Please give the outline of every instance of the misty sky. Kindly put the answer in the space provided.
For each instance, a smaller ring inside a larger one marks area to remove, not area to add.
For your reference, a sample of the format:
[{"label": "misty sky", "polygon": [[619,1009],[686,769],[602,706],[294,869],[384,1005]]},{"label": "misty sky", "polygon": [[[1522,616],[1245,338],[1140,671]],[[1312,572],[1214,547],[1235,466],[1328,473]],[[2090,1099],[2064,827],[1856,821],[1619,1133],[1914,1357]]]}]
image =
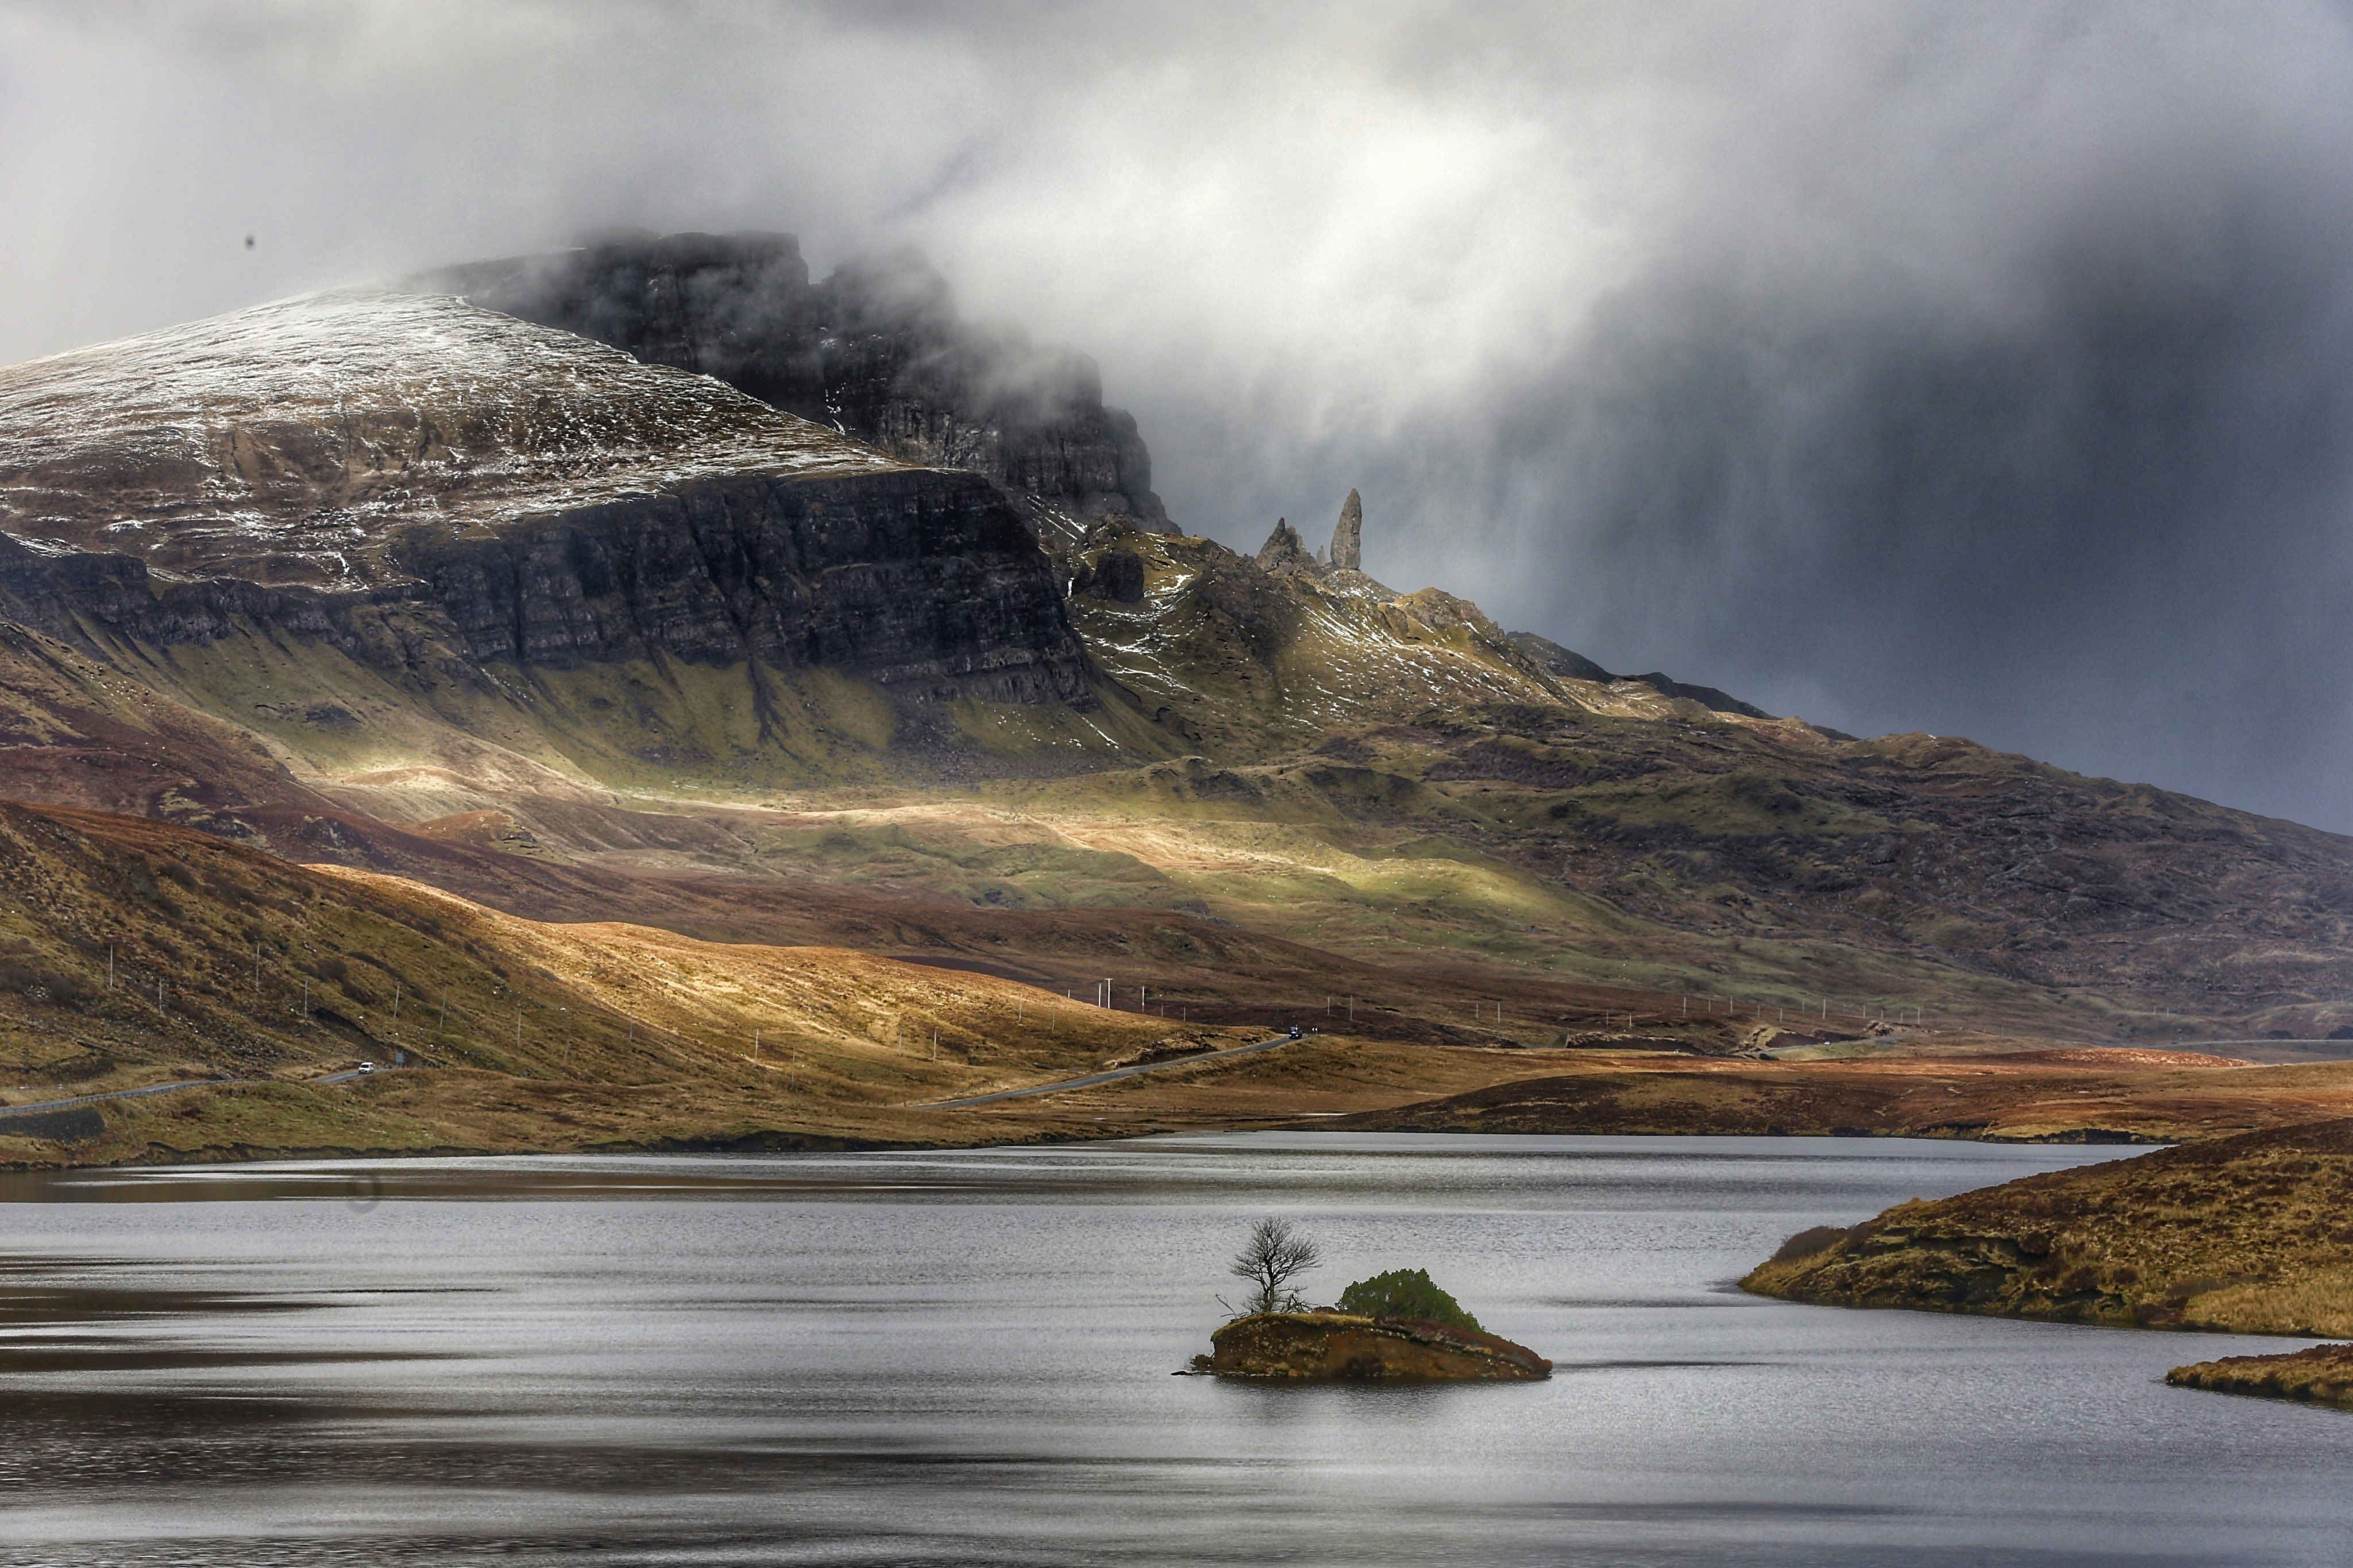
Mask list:
[{"label": "misty sky", "polygon": [[1141,424],[1177,522],[1252,549],[1282,513],[1320,542],[1350,485],[1365,492],[1366,568],[1402,589],[1438,583],[1623,671],[1658,668],[1857,732],[1928,729],[2353,832],[2353,18],[2340,5],[1858,4],[44,4],[0,0],[0,363],[327,284],[558,243],[592,226],[794,230],[818,268],[869,247],[916,243],[950,276],[967,311],[1088,350]]}]

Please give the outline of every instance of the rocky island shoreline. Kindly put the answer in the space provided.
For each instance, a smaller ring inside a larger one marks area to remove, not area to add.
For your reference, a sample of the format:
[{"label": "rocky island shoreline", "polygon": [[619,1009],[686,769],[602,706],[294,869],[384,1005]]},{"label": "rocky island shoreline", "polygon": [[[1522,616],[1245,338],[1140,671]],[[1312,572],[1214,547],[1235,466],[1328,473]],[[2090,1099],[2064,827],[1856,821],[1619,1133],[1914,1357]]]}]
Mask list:
[{"label": "rocky island shoreline", "polygon": [[1426,1320],[1388,1319],[1345,1312],[1310,1310],[1254,1314],[1226,1324],[1214,1333],[1208,1370],[1221,1377],[1266,1380],[1361,1381],[1533,1381],[1549,1378],[1553,1363],[1524,1346],[1493,1335]]}]

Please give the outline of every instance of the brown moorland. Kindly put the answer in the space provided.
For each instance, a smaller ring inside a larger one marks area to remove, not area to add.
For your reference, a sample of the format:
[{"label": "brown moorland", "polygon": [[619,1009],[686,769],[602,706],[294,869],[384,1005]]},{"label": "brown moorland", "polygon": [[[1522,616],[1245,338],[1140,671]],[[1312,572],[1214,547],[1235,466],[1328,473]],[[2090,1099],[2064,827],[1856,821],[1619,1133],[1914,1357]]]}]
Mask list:
[{"label": "brown moorland", "polygon": [[2170,1369],[2166,1382],[2176,1386],[2353,1408],[2353,1344],[2327,1343],[2284,1354],[2228,1357]]},{"label": "brown moorland", "polygon": [[1909,1201],[1847,1230],[1823,1226],[1799,1235],[1742,1281],[1745,1289],[1793,1300],[1858,1307],[1901,1307],[2116,1325],[2316,1336],[2353,1335],[2353,1119],[2337,1119],[2204,1140],[2138,1157],[2039,1175],[1935,1202]]},{"label": "brown moorland", "polygon": [[1754,1135],[1959,1137],[2000,1142],[2159,1143],[2353,1114],[2353,1061],[2270,1068],[2198,1053],[2116,1048],[2038,1048],[2017,1043],[1960,1037],[1905,1055],[1842,1061],[1761,1061],[1595,1052],[1572,1073],[1497,1083],[1450,1096],[1363,1111],[1327,1123],[1335,1129],[1408,1131],[1631,1134],[1704,1132]]},{"label": "brown moorland", "polygon": [[[1535,1005],[1608,1016],[1606,991],[1525,980],[1505,1029],[1468,978],[1363,966],[1354,1029],[1342,1002],[1285,1009],[1250,997],[1335,985],[1339,973],[1313,950],[1162,911],[1113,911],[1095,921],[1050,911],[922,910],[867,901],[868,942],[890,940],[922,962],[811,942],[722,942],[622,921],[528,920],[384,873],[287,863],[259,850],[145,818],[0,804],[0,1110],[193,1079],[195,1088],[79,1108],[69,1121],[0,1117],[0,1160],[41,1164],[346,1152],[974,1143],[1231,1126],[1440,1127],[1493,1131],[1860,1131],[2063,1139],[2180,1136],[2353,1111],[2353,1065],[2257,1068],[2190,1053],[2020,1049],[2018,1041],[1961,1036],[1856,1060],[1775,1062],[1704,1054],[1742,1048],[1733,1020],[1641,1018],[1635,1032],[1588,1027],[1581,1048],[1531,1047],[1511,1035],[1561,1036]],[[1104,1008],[1066,996],[1044,969],[1147,952],[1153,942],[1189,943],[1227,989],[1146,1012]],[[1153,1073],[1078,1090],[962,1110],[927,1110],[925,1102],[1056,1082],[1120,1062],[1166,1060]],[[1295,1018],[1334,1027],[1260,1055],[1189,1059]],[[411,1068],[332,1085],[313,1080],[364,1060]],[[788,931],[790,904],[764,884],[757,901]],[[799,919],[842,921],[845,895]]]}]

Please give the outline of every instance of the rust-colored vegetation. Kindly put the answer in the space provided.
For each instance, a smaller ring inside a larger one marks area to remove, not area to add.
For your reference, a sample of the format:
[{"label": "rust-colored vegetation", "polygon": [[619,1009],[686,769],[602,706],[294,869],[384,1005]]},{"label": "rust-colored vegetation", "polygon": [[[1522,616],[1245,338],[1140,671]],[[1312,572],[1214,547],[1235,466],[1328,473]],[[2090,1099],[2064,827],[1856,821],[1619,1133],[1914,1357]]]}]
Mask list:
[{"label": "rust-colored vegetation", "polygon": [[1849,1230],[1819,1229],[1803,1235],[1742,1280],[1747,1289],[1799,1301],[1861,1307],[1904,1307],[2116,1325],[2301,1335],[2353,1335],[2353,1121],[2337,1120],[2203,1141],[2136,1158],[2026,1178],[1937,1202],[1907,1202]]}]

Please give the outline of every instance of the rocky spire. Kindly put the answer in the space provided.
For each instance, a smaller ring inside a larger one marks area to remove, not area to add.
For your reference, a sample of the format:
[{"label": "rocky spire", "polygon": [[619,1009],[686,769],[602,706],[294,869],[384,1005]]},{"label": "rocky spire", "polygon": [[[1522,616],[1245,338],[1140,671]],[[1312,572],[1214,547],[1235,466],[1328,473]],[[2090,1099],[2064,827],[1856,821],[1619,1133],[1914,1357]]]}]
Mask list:
[{"label": "rocky spire", "polygon": [[1314,568],[1314,562],[1298,531],[1290,526],[1285,519],[1280,519],[1256,557],[1256,563],[1262,569],[1272,572]]},{"label": "rocky spire", "polygon": [[1361,570],[1361,547],[1362,507],[1358,492],[1352,488],[1344,502],[1331,543],[1329,560],[1333,569]]}]

